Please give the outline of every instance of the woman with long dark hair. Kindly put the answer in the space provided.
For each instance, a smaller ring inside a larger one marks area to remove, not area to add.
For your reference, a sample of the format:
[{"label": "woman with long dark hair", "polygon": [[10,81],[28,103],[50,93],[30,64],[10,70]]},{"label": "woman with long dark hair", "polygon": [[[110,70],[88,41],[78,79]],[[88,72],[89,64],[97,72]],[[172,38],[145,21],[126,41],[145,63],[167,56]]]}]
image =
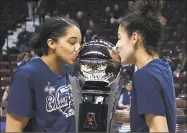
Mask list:
[{"label": "woman with long dark hair", "polygon": [[41,58],[36,59],[32,60],[28,63],[22,67],[18,68],[13,78],[10,90],[8,105],[7,109],[6,124],[6,132],[21,132],[25,131],[34,132],[38,131],[43,132],[75,132],[75,120],[74,103],[72,95],[72,90],[68,76],[68,75],[64,68],[66,63],[70,64],[74,64],[78,51],[80,47],[81,38],[81,33],[79,27],[75,21],[71,20],[60,17],[57,17],[46,20],[40,31],[34,38],[33,49],[42,49],[42,54]]},{"label": "woman with long dark hair", "polygon": [[159,18],[161,11],[163,3],[161,0],[138,0],[135,4],[134,12],[132,11],[123,17],[118,30],[118,41],[116,45],[116,49],[110,52],[115,60],[119,61],[123,64],[135,64],[139,69],[134,73],[133,78],[133,85],[131,95],[131,107],[130,111],[131,119],[131,132],[175,132],[176,122],[176,113],[175,92],[173,82],[172,72],[170,67],[168,63],[165,59],[159,58],[159,40],[161,35],[162,27],[161,23],[159,22]]}]

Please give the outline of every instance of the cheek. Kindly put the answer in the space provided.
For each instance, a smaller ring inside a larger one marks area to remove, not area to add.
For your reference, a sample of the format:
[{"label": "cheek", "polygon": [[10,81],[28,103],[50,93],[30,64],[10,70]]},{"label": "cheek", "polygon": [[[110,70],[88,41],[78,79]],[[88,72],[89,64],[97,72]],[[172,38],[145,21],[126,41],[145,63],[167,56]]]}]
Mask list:
[{"label": "cheek", "polygon": [[120,56],[123,63],[124,60],[126,60],[130,59],[133,53],[133,45],[129,42],[127,42],[122,45],[124,46],[121,46],[120,52]]},{"label": "cheek", "polygon": [[74,49],[74,47],[69,44],[62,44],[64,45],[60,45],[60,50],[62,55],[63,54],[69,56],[73,53]]},{"label": "cheek", "polygon": [[128,53],[132,50],[131,46],[128,41],[124,40],[125,41],[121,40],[120,40],[118,44],[120,45],[118,46],[120,51],[120,53],[125,53],[123,54]]}]

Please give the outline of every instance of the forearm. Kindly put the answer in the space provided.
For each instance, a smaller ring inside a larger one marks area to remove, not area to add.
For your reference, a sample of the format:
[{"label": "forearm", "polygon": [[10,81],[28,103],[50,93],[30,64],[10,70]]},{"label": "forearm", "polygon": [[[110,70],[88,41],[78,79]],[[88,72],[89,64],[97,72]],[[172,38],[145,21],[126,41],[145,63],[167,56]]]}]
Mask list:
[{"label": "forearm", "polygon": [[167,128],[151,128],[150,127],[149,132],[169,132]]},{"label": "forearm", "polygon": [[6,132],[22,132],[22,129],[18,128],[19,127],[6,126]]},{"label": "forearm", "polygon": [[169,132],[168,129],[167,121],[165,116],[158,116],[150,114],[146,114],[145,116],[146,122],[148,126],[149,130],[149,132]]},{"label": "forearm", "polygon": [[1,103],[1,107],[2,107],[6,108],[8,104],[8,101],[2,101]]},{"label": "forearm", "polygon": [[124,106],[122,102],[123,96],[124,95],[121,95],[119,101],[118,102],[118,106],[119,108],[123,108]]},{"label": "forearm", "polygon": [[24,117],[16,116],[12,114],[7,113],[6,116],[6,132],[22,132],[26,125],[29,119],[30,118]]},{"label": "forearm", "polygon": [[[16,121],[16,122],[11,122],[9,120],[6,121],[6,132],[22,132],[22,127],[21,126],[19,126],[20,124],[18,124],[19,123],[19,121]],[[8,119],[8,118],[7,118]]]},{"label": "forearm", "polygon": [[8,98],[8,96],[3,96],[2,99],[2,101],[6,101]]}]

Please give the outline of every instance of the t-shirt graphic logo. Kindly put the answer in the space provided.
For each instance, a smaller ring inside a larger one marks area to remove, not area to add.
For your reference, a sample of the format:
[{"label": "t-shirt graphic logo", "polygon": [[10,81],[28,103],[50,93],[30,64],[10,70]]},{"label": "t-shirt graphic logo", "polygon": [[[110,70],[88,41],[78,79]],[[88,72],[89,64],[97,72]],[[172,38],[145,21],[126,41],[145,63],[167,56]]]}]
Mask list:
[{"label": "t-shirt graphic logo", "polygon": [[57,110],[65,115],[66,118],[71,116],[75,114],[74,107],[74,103],[72,94],[71,89],[72,91],[71,85],[66,86],[66,85],[58,87],[58,89],[55,89],[52,85],[51,87],[50,83],[49,81],[44,89],[44,91],[48,93],[47,97],[46,98],[46,111],[48,112],[52,112]]},{"label": "t-shirt graphic logo", "polygon": [[55,88],[52,86],[51,86],[50,82],[47,82],[47,84],[45,88],[44,87],[44,91],[49,93],[51,95],[55,92]]},{"label": "t-shirt graphic logo", "polygon": [[86,128],[97,129],[97,125],[95,115],[95,113],[87,113],[87,118],[84,124],[84,128]]}]

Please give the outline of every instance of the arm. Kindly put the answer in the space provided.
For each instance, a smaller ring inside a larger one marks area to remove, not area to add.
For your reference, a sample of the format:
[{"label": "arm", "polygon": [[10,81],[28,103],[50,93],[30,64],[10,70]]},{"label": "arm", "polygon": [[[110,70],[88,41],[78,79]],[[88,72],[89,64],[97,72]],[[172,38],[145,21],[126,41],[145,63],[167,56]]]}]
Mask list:
[{"label": "arm", "polygon": [[122,100],[123,102],[123,95],[122,93],[118,102],[118,107],[121,108],[128,108],[130,106],[128,105],[123,105]]},{"label": "arm", "polygon": [[34,11],[36,15],[40,7],[42,1],[39,0],[37,4],[37,5],[34,10]]},{"label": "arm", "polygon": [[120,98],[118,102],[118,106],[119,108],[123,108],[122,99],[123,99],[123,95],[121,93]]},{"label": "arm", "polygon": [[28,70],[22,70],[22,68],[18,69],[13,78],[11,86],[9,93],[6,119],[6,132],[22,132],[26,125],[30,117],[32,117],[33,113],[33,95],[31,91],[31,85],[32,85],[28,75]]},{"label": "arm", "polygon": [[181,66],[180,72],[182,72],[186,70],[186,67],[187,61],[185,56],[185,59],[182,61]]},{"label": "arm", "polygon": [[6,101],[8,98],[8,93],[9,92],[5,91],[2,98],[2,101]]},{"label": "arm", "polygon": [[6,108],[8,103],[8,101],[2,101],[1,103],[1,107],[2,107]]},{"label": "arm", "polygon": [[137,100],[137,106],[138,114],[145,118],[146,122],[150,132],[168,132],[168,127],[166,118],[165,107],[161,96],[160,91],[161,90],[159,82],[151,75],[149,75],[149,73],[143,71],[139,71],[135,73],[135,77],[134,82],[136,90]]},{"label": "arm", "polygon": [[23,117],[15,115],[8,113],[6,115],[6,123],[8,123],[6,126],[6,132],[22,132],[28,122],[29,118],[27,117]]},{"label": "arm", "polygon": [[146,114],[145,116],[146,122],[148,126],[149,130],[149,132],[169,132],[168,129],[167,121],[165,116],[161,116],[150,114]]}]

